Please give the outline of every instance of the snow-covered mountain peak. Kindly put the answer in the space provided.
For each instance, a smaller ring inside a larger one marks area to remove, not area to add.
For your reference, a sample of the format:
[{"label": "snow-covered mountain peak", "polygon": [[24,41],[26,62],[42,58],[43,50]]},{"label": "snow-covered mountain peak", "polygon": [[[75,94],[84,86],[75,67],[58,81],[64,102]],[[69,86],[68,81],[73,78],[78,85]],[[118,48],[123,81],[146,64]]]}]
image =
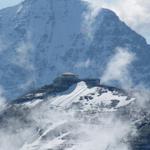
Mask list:
[{"label": "snow-covered mountain peak", "polygon": [[90,111],[91,112],[107,112],[116,111],[120,108],[125,107],[132,103],[135,99],[127,95],[125,91],[112,87],[101,85],[99,79],[80,79],[75,76],[70,76],[66,75],[68,76],[61,76],[55,79],[53,83],[53,84],[45,86],[39,89],[25,95],[19,98],[14,102],[22,105],[22,106],[31,108],[33,107],[37,107],[40,103],[44,103],[45,100],[47,104],[47,105],[52,108],[58,108],[66,110],[76,110],[86,112]]},{"label": "snow-covered mountain peak", "polygon": [[[1,135],[5,130],[5,137],[7,136],[15,139],[5,145],[6,139],[2,136],[0,140],[0,144],[5,146],[7,150],[11,147],[14,150],[56,150],[60,149],[67,150],[78,150],[83,148],[86,150],[91,150],[94,144],[95,148],[100,147],[104,150],[107,148],[112,149],[112,148],[117,149],[119,144],[126,146],[134,142],[134,124],[143,125],[143,121],[147,125],[147,120],[146,121],[135,113],[139,110],[129,108],[134,105],[137,101],[127,93],[120,89],[112,87],[101,85],[99,79],[81,79],[77,76],[66,72],[64,75],[57,77],[51,85],[47,85],[36,90],[32,91],[21,97],[12,103],[9,103],[6,107],[0,114],[1,126],[0,131]],[[102,139],[105,134],[108,139],[104,144],[99,141],[99,139]],[[141,148],[141,145],[134,143],[134,146]],[[125,140],[128,135],[130,140]],[[86,147],[88,143],[90,147]],[[19,136],[19,139],[15,138]]]}]

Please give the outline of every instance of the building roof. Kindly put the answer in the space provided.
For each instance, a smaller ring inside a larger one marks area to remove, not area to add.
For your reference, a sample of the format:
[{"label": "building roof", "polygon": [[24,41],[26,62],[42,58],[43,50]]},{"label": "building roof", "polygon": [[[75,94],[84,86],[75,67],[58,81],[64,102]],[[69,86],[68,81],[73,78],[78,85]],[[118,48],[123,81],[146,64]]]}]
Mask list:
[{"label": "building roof", "polygon": [[70,72],[66,72],[61,75],[66,76],[79,76],[75,74]]}]

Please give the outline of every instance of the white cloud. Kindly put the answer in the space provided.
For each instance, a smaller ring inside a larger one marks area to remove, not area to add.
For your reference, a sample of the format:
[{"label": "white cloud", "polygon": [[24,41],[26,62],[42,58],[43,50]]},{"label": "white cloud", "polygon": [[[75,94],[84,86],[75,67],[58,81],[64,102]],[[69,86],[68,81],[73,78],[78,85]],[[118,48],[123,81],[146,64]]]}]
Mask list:
[{"label": "white cloud", "polygon": [[101,83],[106,84],[110,84],[114,82],[115,81],[119,82],[122,88],[129,92],[132,96],[132,97],[136,98],[136,111],[141,111],[141,107],[143,109],[144,107],[145,111],[149,112],[150,96],[150,89],[143,84],[142,82],[138,84],[138,85],[133,82],[132,81],[132,74],[130,74],[130,70],[129,68],[132,64],[132,62],[136,59],[136,55],[128,50],[129,49],[121,48],[117,48],[116,51],[116,53],[111,57],[101,78]]},{"label": "white cloud", "polygon": [[[77,139],[73,139],[72,141],[75,145],[69,149],[90,150],[94,148],[94,150],[104,150],[109,149],[109,150],[113,149],[118,150],[129,150],[129,146],[127,140],[127,139],[130,134],[133,138],[136,134],[136,130],[132,123],[128,121],[123,121],[115,116],[108,113],[107,115],[95,114],[100,120],[96,123],[92,124],[93,117],[89,116],[83,115],[83,117],[76,117],[77,113],[72,110],[66,112],[66,111],[62,110],[50,109],[48,103],[42,103],[39,107],[35,107],[25,116],[34,122],[29,121],[24,127],[24,124],[18,120],[16,116],[15,116],[7,121],[11,124],[11,128],[0,128],[0,145],[3,150],[10,150],[8,149],[14,150],[18,149],[23,150],[28,150],[32,149],[36,146],[41,150],[43,150],[45,145],[48,145],[48,148],[52,147],[51,149],[56,146],[53,143],[51,146],[51,140],[61,139],[66,133],[61,132],[61,127],[65,131],[70,131],[65,135],[79,135]],[[37,133],[37,126],[42,132],[40,137]],[[57,137],[57,133],[56,128],[62,135]],[[15,128],[19,132],[13,132]],[[47,139],[43,137],[50,137],[46,140]],[[50,134],[52,134],[52,139],[51,138]],[[86,119],[88,116],[88,120]],[[49,136],[44,136],[47,135]]]},{"label": "white cloud", "polygon": [[[138,106],[137,104],[138,107],[143,109],[148,112],[150,112],[149,108],[150,102],[150,89],[146,87],[142,84],[138,84],[140,85],[135,86],[132,93],[134,94],[132,95],[136,98],[137,102]],[[140,110],[139,108],[138,110]]]},{"label": "white cloud", "polygon": [[28,42],[21,42],[17,49],[16,50],[16,56],[13,61],[13,62],[19,66],[25,68],[23,69],[32,70],[34,69],[34,67],[30,59],[31,54],[33,49],[33,47],[31,43],[27,41]]},{"label": "white cloud", "polygon": [[118,81],[124,88],[128,88],[132,86],[132,81],[129,71],[129,65],[131,65],[131,64],[135,58],[135,54],[132,54],[134,53],[128,51],[127,49],[122,48],[118,48],[117,47],[116,52],[109,61],[103,74],[101,78],[103,84],[104,83],[108,83],[112,81]]},{"label": "white cloud", "polygon": [[23,1],[24,0],[10,0],[12,1],[8,0],[1,0],[0,3],[0,9],[2,9],[8,7],[13,6]]},{"label": "white cloud", "polygon": [[85,61],[80,62],[75,65],[76,68],[88,68],[91,64],[92,63],[90,59],[88,59]]},{"label": "white cloud", "polygon": [[119,17],[125,22],[133,29],[144,36],[144,38],[145,36],[150,43],[150,32],[149,28],[150,24],[150,15],[149,11],[150,7],[150,1],[148,0],[128,0],[123,1],[121,0],[110,0],[112,1],[106,0],[83,0],[81,1],[88,2],[89,6],[94,14],[103,7],[104,8],[108,8],[116,12]]},{"label": "white cloud", "polygon": [[93,1],[89,3],[89,2],[86,1],[88,0],[82,0],[83,2],[87,2],[87,9],[88,7],[87,11],[84,12],[83,16],[84,18],[82,28],[83,33],[85,33],[87,38],[91,40],[92,40],[93,35],[94,31],[94,27],[92,25],[95,20],[95,18],[97,15],[100,9],[99,5],[96,5],[96,1]]},{"label": "white cloud", "polygon": [[95,125],[84,124],[80,130],[84,133],[86,133],[86,136],[83,138],[82,139],[79,144],[77,142],[77,144],[74,148],[74,149],[85,150],[91,150],[94,146],[94,150],[113,150],[111,149],[120,150],[130,150],[130,147],[128,143],[127,144],[127,139],[128,135],[135,136],[136,136],[136,129],[133,127],[132,127],[130,122],[124,122],[119,119],[115,118],[106,116],[103,118],[101,115],[101,124],[96,125],[94,126]]},{"label": "white cloud", "polygon": [[5,109],[6,103],[6,99],[4,95],[5,92],[3,88],[2,87],[1,85],[0,87],[0,112]]}]

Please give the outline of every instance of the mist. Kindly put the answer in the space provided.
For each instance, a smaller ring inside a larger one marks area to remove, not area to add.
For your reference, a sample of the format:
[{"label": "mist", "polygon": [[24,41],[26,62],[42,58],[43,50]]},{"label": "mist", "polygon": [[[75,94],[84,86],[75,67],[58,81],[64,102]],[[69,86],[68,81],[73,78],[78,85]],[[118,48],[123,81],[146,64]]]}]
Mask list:
[{"label": "mist", "polygon": [[[117,82],[120,87],[125,90],[129,93],[132,93],[132,96],[136,98],[137,107],[138,107],[141,109],[146,108],[150,105],[148,104],[150,101],[150,89],[146,86],[144,85],[142,81],[138,84],[137,84],[133,82],[133,78],[131,73],[132,63],[138,59],[136,56],[136,54],[132,52],[132,50],[127,49],[129,48],[123,48],[119,47],[121,48],[116,48],[114,51],[114,55],[112,55],[108,61],[108,62],[101,77],[100,76],[102,85],[103,84],[116,86],[113,84]],[[145,110],[149,112],[149,109],[147,109]]]},{"label": "mist", "polygon": [[106,68],[104,70],[103,74],[101,78],[101,82],[104,84],[111,84],[112,81],[118,81],[122,88],[128,89],[132,87],[133,83],[132,82],[132,77],[130,73],[130,66],[131,66],[133,61],[136,59],[136,55],[130,51],[126,48],[116,48],[115,51],[114,55],[108,61]]},{"label": "mist", "polygon": [[[51,140],[56,142],[55,145],[60,143],[64,146],[68,144],[62,141],[60,137],[64,135],[70,134],[73,136],[68,139],[74,146],[69,150],[100,150],[98,149],[105,150],[130,150],[130,145],[128,141],[128,136],[136,136],[136,129],[134,125],[129,121],[125,121],[120,118],[117,118],[114,114],[110,113],[106,114],[96,114],[92,117],[89,115],[83,113],[80,114],[76,111],[72,110],[68,111],[57,109],[50,109],[47,101],[34,108],[28,113],[25,110],[26,115],[25,120],[27,121],[26,126],[18,117],[14,116],[8,119],[8,124],[12,124],[9,127],[9,125],[4,128],[0,128],[0,147],[4,150],[31,150],[29,149],[36,150],[43,150],[47,145],[53,149],[56,147]],[[93,122],[94,118],[97,120],[95,123]],[[38,133],[40,128],[42,132]],[[18,109],[22,109],[20,105]],[[71,138],[75,136],[77,138]]]}]

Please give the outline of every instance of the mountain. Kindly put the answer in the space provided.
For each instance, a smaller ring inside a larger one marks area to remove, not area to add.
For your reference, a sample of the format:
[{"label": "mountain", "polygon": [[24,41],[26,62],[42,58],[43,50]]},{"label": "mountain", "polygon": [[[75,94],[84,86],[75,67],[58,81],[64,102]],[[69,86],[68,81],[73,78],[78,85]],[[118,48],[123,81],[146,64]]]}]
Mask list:
[{"label": "mountain", "polygon": [[[85,111],[95,111],[96,109],[100,109],[100,111],[115,111],[119,108],[128,105],[134,101],[135,101],[135,98],[132,98],[127,95],[125,91],[112,87],[105,86],[100,84],[100,80],[98,79],[79,79],[78,76],[73,75],[75,74],[65,74],[61,76],[60,76],[54,80],[53,84],[45,86],[37,90],[35,90],[21,97],[14,101],[12,102],[19,103],[23,103],[23,105],[36,105],[41,102],[41,99],[46,99],[48,100],[50,96],[50,98],[49,106],[59,107],[62,109],[79,109]],[[48,95],[52,95],[52,98],[51,96]]]},{"label": "mountain", "polygon": [[101,76],[106,65],[113,54],[116,47],[124,47],[135,53],[137,58],[130,67],[131,74],[135,83],[142,82],[149,84],[147,81],[150,77],[149,75],[150,65],[149,66],[150,47],[146,42],[146,40],[131,29],[123,22],[119,18],[115,13],[107,9],[102,9],[92,23],[92,39],[90,39],[86,36],[86,32],[88,32],[88,25],[85,23],[83,15],[88,11],[87,5],[79,0],[26,0],[17,6],[16,6],[0,10],[0,41],[1,45],[0,50],[0,85],[5,89],[7,98],[9,99],[13,99],[31,89],[39,87],[52,82],[53,79],[61,73],[67,71],[74,72],[82,77],[95,77],[97,78]]},{"label": "mountain", "polygon": [[[107,150],[127,148],[131,147],[135,150],[148,150],[150,145],[149,144],[150,134],[149,125],[150,121],[148,115],[141,110],[133,109],[136,104],[136,99],[123,90],[113,87],[105,86],[100,84],[99,79],[81,79],[77,76],[72,74],[64,74],[61,76],[57,77],[51,85],[47,85],[41,88],[32,91],[12,102],[9,102],[0,113],[0,147],[4,150],[14,150],[81,150],[92,150],[90,149],[99,150],[100,147],[102,150],[109,149]],[[135,128],[139,130],[138,137],[135,135]],[[138,115],[138,111],[143,115]]]}]

